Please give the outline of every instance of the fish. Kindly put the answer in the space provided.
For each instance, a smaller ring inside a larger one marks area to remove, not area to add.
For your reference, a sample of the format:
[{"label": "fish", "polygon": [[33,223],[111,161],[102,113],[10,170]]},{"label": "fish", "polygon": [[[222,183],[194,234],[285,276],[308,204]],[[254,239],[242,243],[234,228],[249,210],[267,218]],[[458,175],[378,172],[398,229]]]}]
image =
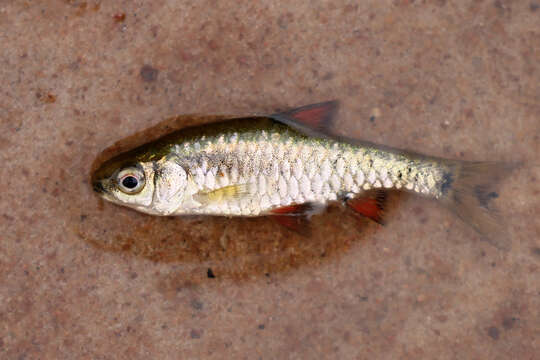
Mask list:
[{"label": "fish", "polygon": [[203,215],[234,217],[270,216],[285,227],[303,233],[308,231],[311,216],[322,213],[331,202],[339,202],[357,214],[383,225],[386,199],[388,191],[403,191],[435,200],[451,211],[485,237],[495,238],[502,233],[500,219],[489,201],[499,196],[494,187],[517,165],[512,163],[489,161],[466,161],[436,157],[394,148],[336,134],[333,125],[339,102],[334,100],[305,106],[269,115],[239,117],[208,124],[188,127],[175,131],[156,140],[120,154],[104,162],[91,175],[93,190],[106,200],[150,215],[165,216]]}]

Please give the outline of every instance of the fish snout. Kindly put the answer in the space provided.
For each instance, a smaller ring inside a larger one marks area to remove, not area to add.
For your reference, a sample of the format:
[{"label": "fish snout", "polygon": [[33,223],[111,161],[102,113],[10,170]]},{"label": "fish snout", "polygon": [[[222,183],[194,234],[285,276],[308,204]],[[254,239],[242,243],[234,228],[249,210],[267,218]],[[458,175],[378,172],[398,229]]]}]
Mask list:
[{"label": "fish snout", "polygon": [[105,193],[105,188],[103,186],[102,182],[99,180],[97,180],[93,182],[93,189],[96,193],[101,194]]}]

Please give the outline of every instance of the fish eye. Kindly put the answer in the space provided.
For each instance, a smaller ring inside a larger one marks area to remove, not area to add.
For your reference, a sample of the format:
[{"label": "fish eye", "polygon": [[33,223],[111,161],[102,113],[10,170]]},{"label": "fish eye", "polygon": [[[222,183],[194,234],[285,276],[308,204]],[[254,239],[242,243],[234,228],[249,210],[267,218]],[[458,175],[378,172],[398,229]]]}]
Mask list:
[{"label": "fish eye", "polygon": [[135,194],[141,191],[144,186],[145,182],[145,177],[143,171],[136,167],[130,167],[120,171],[117,176],[117,181],[119,189],[123,192],[127,194]]}]

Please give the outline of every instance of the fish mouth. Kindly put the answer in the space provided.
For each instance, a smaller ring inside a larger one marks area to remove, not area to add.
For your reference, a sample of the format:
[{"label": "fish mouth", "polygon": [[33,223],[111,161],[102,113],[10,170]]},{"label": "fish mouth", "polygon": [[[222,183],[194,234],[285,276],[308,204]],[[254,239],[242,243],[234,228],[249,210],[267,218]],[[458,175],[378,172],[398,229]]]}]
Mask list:
[{"label": "fish mouth", "polygon": [[93,184],[93,188],[94,192],[98,193],[99,194],[104,194],[106,192],[101,181],[94,181]]}]

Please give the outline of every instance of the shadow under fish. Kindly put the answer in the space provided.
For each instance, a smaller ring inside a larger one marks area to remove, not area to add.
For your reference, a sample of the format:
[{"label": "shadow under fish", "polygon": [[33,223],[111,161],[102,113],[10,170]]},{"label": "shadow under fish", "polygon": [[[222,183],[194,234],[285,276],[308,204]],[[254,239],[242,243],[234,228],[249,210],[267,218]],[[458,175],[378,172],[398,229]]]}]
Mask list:
[{"label": "shadow under fish", "polygon": [[[267,116],[228,117],[224,116],[182,116],[167,120],[151,129],[117,143],[97,157],[92,170],[92,183],[95,191],[104,199],[153,216],[135,214],[127,211],[130,226],[122,224],[117,232],[101,236],[109,241],[90,240],[108,250],[127,250],[157,261],[195,261],[230,269],[236,267],[234,272],[243,273],[242,266],[248,263],[251,271],[262,273],[290,268],[326,256],[350,245],[351,240],[359,238],[358,233],[340,232],[338,228],[351,225],[339,221],[338,217],[363,217],[383,224],[390,194],[409,193],[436,200],[451,210],[495,246],[505,249],[505,238],[495,211],[488,202],[497,196],[494,187],[516,164],[494,162],[470,162],[432,157],[382,146],[337,135],[332,131],[332,122],[339,103],[332,101],[307,106]],[[278,231],[263,218],[271,218],[290,230]],[[329,204],[342,204],[341,208],[331,207],[330,216],[323,216]],[[353,212],[342,212],[346,207]]]}]

